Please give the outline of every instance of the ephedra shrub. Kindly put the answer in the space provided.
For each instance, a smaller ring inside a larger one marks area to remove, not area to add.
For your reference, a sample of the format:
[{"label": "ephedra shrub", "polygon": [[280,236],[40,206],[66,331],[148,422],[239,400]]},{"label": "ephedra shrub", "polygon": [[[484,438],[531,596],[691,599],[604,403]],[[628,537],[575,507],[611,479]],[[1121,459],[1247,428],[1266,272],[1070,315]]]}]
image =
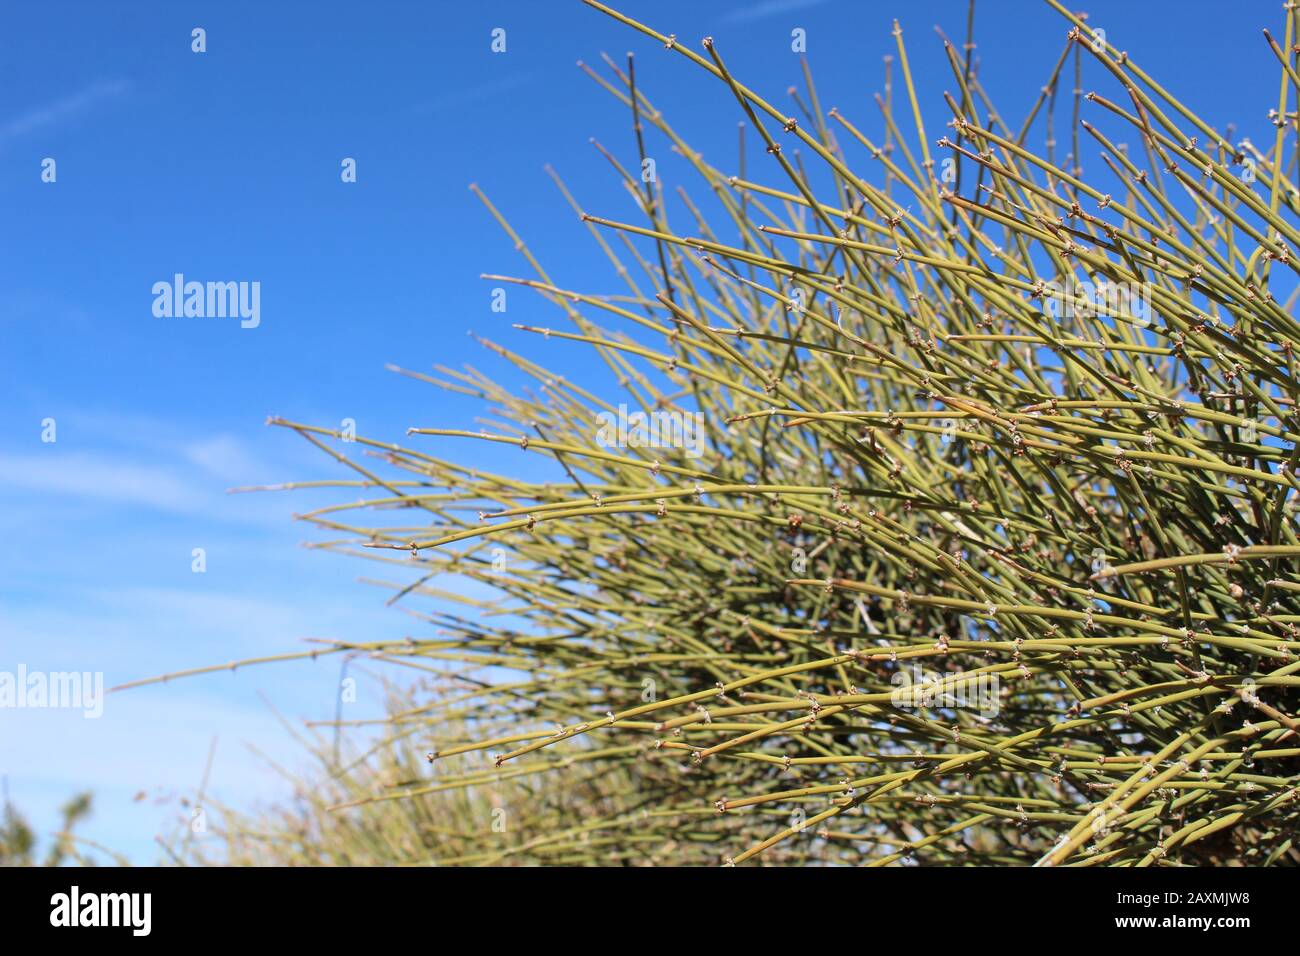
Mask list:
[{"label": "ephedra shrub", "polygon": [[[1259,50],[1280,66],[1277,101],[1242,108],[1272,118],[1276,137],[1260,147],[1212,127],[1079,16],[1059,5],[1065,46],[1033,109],[1016,125],[992,107],[967,44],[934,43],[932,68],[952,70],[943,135],[925,129],[901,29],[886,66],[883,140],[872,140],[846,112],[822,109],[810,77],[784,110],[728,69],[724,39],[689,43],[587,2],[664,47],[655,69],[685,69],[726,91],[764,163],[739,176],[690,148],[638,83],[632,60],[583,68],[629,111],[636,151],[608,155],[639,211],[635,222],[583,213],[617,289],[555,286],[537,249],[479,192],[489,212],[516,243],[530,272],[510,282],[555,303],[560,327],[520,329],[592,354],[619,388],[564,377],[497,343],[484,343],[533,384],[513,391],[474,370],[409,375],[483,399],[493,418],[483,432],[418,421],[409,441],[333,444],[334,430],[276,419],[332,454],[353,473],[333,483],[366,497],[304,516],[337,537],[326,545],[414,567],[398,598],[454,594],[487,614],[427,613],[436,630],[406,642],[338,645],[334,650],[425,668],[437,686],[393,720],[383,746],[427,755],[395,777],[374,773],[321,813],[342,828],[360,812],[412,813],[434,794],[522,785],[561,795],[562,811],[535,815],[505,836],[468,809],[448,824],[456,839],[431,854],[449,862],[978,864],[1045,865],[1296,864],[1300,582],[1295,507],[1297,448],[1297,131],[1299,10]],[[516,446],[520,476],[494,474],[429,453],[454,442]],[[699,178],[670,187],[635,175],[649,151],[672,148]]]}]

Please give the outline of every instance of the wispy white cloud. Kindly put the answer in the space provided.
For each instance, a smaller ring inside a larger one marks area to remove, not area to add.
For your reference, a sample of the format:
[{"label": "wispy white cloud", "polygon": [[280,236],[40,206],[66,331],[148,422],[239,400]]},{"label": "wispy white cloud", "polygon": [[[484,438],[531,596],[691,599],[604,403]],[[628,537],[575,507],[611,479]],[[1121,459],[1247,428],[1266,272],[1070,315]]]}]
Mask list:
[{"label": "wispy white cloud", "polygon": [[188,461],[214,476],[228,482],[249,481],[266,471],[265,466],[257,460],[242,441],[231,435],[220,435],[188,445],[183,451]]},{"label": "wispy white cloud", "polygon": [[120,97],[131,89],[131,82],[120,79],[110,80],[99,80],[68,96],[25,113],[0,126],[0,144],[48,126],[54,125],[83,113],[98,103]]},{"label": "wispy white cloud", "polygon": [[283,481],[284,463],[264,458],[246,436],[225,431],[205,434],[185,421],[147,415],[77,409],[58,414],[58,443],[36,444],[37,431],[32,429],[25,447],[0,447],[0,487],[29,492],[53,507],[70,500],[114,506],[141,507],[168,513],[201,514],[216,521],[235,520],[242,524],[276,515],[283,522],[286,507],[262,508],[245,498],[237,508],[226,492],[232,486]]},{"label": "wispy white cloud", "polygon": [[199,509],[205,498],[193,484],[168,468],[127,461],[102,453],[52,453],[46,454],[0,455],[0,486],[42,492],[46,494],[154,507],[166,511],[186,512]]},{"label": "wispy white cloud", "polygon": [[[223,587],[199,574],[186,586],[147,583],[149,578],[163,578],[155,567],[141,569],[128,576],[135,581],[111,584],[71,581],[65,589],[66,607],[10,603],[0,625],[0,668],[16,648],[28,648],[28,663],[33,667],[105,671],[110,685],[162,673],[260,655],[312,650],[316,646],[305,639],[355,639],[366,632],[398,639],[410,630],[406,619],[374,601],[358,601],[353,592],[335,593],[306,574],[296,579],[293,596],[241,591],[242,569],[225,567],[221,562],[251,562],[247,553],[223,551],[210,557],[210,570],[229,582]],[[288,665],[280,664],[295,677],[301,676]],[[255,570],[265,573],[266,564],[260,561]],[[365,590],[358,588],[355,595],[365,599]]]},{"label": "wispy white cloud", "polygon": [[[274,472],[239,438],[223,433],[196,442],[167,444],[156,439],[132,442],[132,447],[68,452],[57,446],[46,446],[40,453],[0,454],[0,486],[39,493],[50,498],[64,497],[133,506],[144,506],[164,512],[187,513],[211,510],[215,498],[225,498],[225,489],[233,483],[257,481]],[[136,438],[152,431],[146,427],[125,433]]]},{"label": "wispy white cloud", "polygon": [[509,75],[491,82],[463,89],[450,90],[433,99],[416,105],[414,111],[421,114],[441,112],[482,100],[523,87],[534,80],[531,73]]},{"label": "wispy white cloud", "polygon": [[827,2],[827,0],[764,0],[758,3],[735,10],[723,17],[721,22],[729,24],[739,24],[752,22],[817,6]]},{"label": "wispy white cloud", "polygon": [[[0,447],[0,530],[9,547],[0,551],[0,577],[6,582],[0,615],[0,667],[103,672],[106,685],[230,661],[317,648],[304,638],[397,640],[417,630],[408,618],[382,605],[384,595],[352,583],[362,569],[327,553],[305,558],[293,545],[298,532],[289,515],[294,503],[278,495],[226,495],[228,486],[297,477],[294,455],[301,444],[256,423],[213,430],[181,413],[130,414],[104,407],[58,409],[58,442],[44,446],[34,425]],[[101,720],[85,720],[79,712],[25,710],[0,714],[0,771],[7,773],[15,799],[43,832],[58,826],[57,804],[79,789],[94,788],[97,813],[85,826],[85,835],[149,863],[164,809],[131,799],[137,790],[189,791],[204,777],[209,742],[221,737],[208,791],[240,806],[287,795],[285,785],[242,745],[249,740],[284,767],[305,759],[295,740],[281,729],[269,707],[288,718],[329,719],[337,705],[340,658],[250,667],[109,694]],[[369,718],[382,712],[383,695],[363,681],[352,716]],[[205,548],[205,574],[192,573],[194,546]]]}]

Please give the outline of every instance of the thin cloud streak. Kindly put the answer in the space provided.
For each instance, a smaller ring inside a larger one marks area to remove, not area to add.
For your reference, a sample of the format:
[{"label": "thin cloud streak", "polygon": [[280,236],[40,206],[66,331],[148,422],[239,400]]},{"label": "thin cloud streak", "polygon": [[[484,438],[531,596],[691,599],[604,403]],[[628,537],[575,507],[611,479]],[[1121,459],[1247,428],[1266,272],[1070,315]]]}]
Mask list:
[{"label": "thin cloud streak", "polygon": [[26,113],[0,126],[0,145],[42,128],[51,126],[83,113],[98,103],[120,97],[129,91],[131,84],[124,79],[96,81],[74,94]]},{"label": "thin cloud streak", "polygon": [[511,91],[527,85],[534,80],[532,73],[510,75],[491,82],[463,89],[450,91],[433,99],[416,105],[412,110],[419,114],[426,114],[446,111]]},{"label": "thin cloud streak", "polygon": [[791,13],[823,4],[828,0],[766,0],[749,7],[738,9],[722,17],[721,22],[727,24],[741,24],[754,22],[783,14]]},{"label": "thin cloud streak", "polygon": [[100,454],[76,453],[56,456],[28,455],[0,455],[0,485],[48,494],[149,506],[166,511],[191,512],[201,510],[205,500],[193,485],[166,469],[116,459]]}]

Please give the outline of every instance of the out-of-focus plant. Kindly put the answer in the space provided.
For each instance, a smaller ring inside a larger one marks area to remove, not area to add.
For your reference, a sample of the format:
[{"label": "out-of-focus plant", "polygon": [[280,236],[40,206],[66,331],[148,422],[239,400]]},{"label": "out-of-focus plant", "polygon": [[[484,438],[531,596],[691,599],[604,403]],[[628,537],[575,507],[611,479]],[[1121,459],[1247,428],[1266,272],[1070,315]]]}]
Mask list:
[{"label": "out-of-focus plant", "polygon": [[[305,772],[283,772],[294,793],[292,802],[251,812],[205,800],[213,812],[210,831],[202,836],[172,841],[172,855],[189,863],[232,865],[565,865],[584,864],[617,865],[644,860],[645,840],[604,833],[598,823],[587,819],[594,812],[610,812],[632,784],[621,771],[608,772],[577,757],[553,760],[548,774],[503,774],[471,764],[466,756],[448,758],[444,773],[451,778],[444,786],[426,786],[428,758],[410,744],[411,730],[426,732],[423,723],[412,724],[411,716],[429,709],[409,698],[392,700],[388,718],[396,732],[376,738],[347,740],[358,745],[342,753],[327,733],[311,733],[299,739],[315,765]],[[467,723],[442,723],[433,734],[450,742],[473,732]],[[403,794],[401,800],[374,800],[377,794]]]},{"label": "out-of-focus plant", "polygon": [[43,858],[38,855],[37,837],[27,820],[11,803],[6,792],[2,817],[0,817],[0,866],[30,866],[37,865],[53,867],[71,863],[86,865],[91,862],[78,847],[79,838],[73,832],[76,826],[90,815],[92,810],[92,796],[88,791],[76,795],[60,808],[62,820],[60,830],[56,833]]}]

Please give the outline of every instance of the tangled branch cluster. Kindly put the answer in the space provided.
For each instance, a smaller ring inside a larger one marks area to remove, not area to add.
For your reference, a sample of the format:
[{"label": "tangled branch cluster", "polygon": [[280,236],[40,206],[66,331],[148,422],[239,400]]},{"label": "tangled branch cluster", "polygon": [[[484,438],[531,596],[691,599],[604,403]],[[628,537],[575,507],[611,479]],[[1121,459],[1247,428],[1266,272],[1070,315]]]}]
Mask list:
[{"label": "tangled branch cluster", "polygon": [[[668,59],[733,93],[746,130],[760,136],[775,186],[728,174],[689,147],[637,84],[632,62],[585,70],[632,113],[639,155],[664,142],[698,174],[718,215],[711,224],[684,188],[670,224],[666,191],[608,156],[642,215],[636,223],[586,215],[556,177],[626,287],[614,296],[561,288],[483,195],[535,274],[511,280],[556,303],[566,328],[526,330],[590,350],[624,391],[590,390],[492,342],[487,346],[537,383],[535,392],[509,391],[474,370],[412,376],[484,399],[495,417],[485,432],[416,427],[416,435],[516,444],[531,474],[549,460],[552,480],[517,480],[437,458],[418,447],[358,438],[377,464],[325,443],[332,430],[280,420],[351,466],[370,497],[305,516],[344,537],[326,545],[420,569],[400,598],[431,594],[487,609],[487,615],[434,614],[437,637],[340,648],[426,669],[436,687],[393,720],[389,742],[430,740],[430,764],[346,802],[409,806],[446,792],[513,793],[511,828],[448,825],[451,862],[1161,865],[1296,862],[1300,583],[1297,533],[1296,323],[1298,11],[1287,10],[1284,43],[1267,39],[1282,68],[1275,143],[1264,151],[1211,128],[1080,18],[1050,0],[1068,24],[1067,44],[1041,97],[1019,129],[1007,125],[987,99],[970,52],[943,41],[953,80],[945,136],[924,130],[901,31],[881,102],[887,137],[875,143],[838,110],[822,111],[811,81],[790,115],[729,72],[719,43],[693,48],[590,0],[590,5],[662,44]],[[1059,80],[1088,66],[1112,94],[1075,95],[1069,155],[1025,145],[1054,115]],[[351,515],[396,508],[401,524],[361,524]],[[466,581],[497,589],[487,604],[466,597]],[[1079,156],[1090,139],[1098,175],[1085,180]],[[684,440],[699,415],[701,443]]]}]

